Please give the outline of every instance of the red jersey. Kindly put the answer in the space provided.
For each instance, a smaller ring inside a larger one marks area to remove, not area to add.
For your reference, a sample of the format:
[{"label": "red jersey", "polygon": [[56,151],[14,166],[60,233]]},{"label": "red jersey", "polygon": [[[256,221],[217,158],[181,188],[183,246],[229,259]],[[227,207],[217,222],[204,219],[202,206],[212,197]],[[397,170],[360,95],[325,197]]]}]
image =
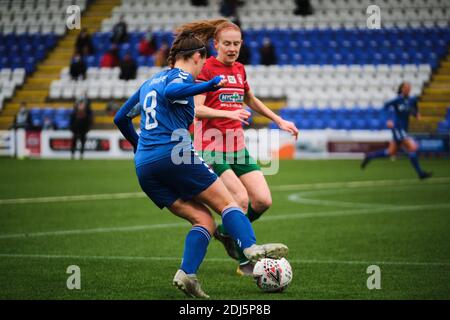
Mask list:
[{"label": "red jersey", "polygon": [[[197,78],[198,82],[208,81],[215,77],[220,75],[225,77],[228,81],[225,86],[216,91],[205,93],[206,98],[204,104],[208,107],[215,109],[233,111],[243,108],[245,93],[250,90],[249,86],[247,82],[245,68],[241,63],[236,62],[231,65],[225,65],[212,56],[206,61],[200,74]],[[243,127],[240,121],[223,118],[214,118],[212,119],[197,119],[195,124],[194,145],[196,150],[223,151],[228,152],[239,151],[245,148],[245,143]],[[217,136],[221,133],[221,137]]]}]

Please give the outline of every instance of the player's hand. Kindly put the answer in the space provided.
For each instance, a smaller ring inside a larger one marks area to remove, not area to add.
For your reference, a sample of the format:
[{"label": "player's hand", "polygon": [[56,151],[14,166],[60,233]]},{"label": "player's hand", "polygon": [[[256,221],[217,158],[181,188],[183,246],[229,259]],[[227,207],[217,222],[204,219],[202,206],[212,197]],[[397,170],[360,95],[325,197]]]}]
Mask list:
[{"label": "player's hand", "polygon": [[225,85],[226,85],[227,81],[226,79],[220,76],[217,76],[210,80],[213,85],[213,88],[217,90]]},{"label": "player's hand", "polygon": [[247,121],[248,119],[251,115],[251,113],[246,110],[242,109],[237,109],[239,110],[229,111],[228,112],[228,118],[232,120],[236,120],[241,122],[247,125],[249,125],[248,121]]},{"label": "player's hand", "polygon": [[392,120],[388,120],[386,124],[387,128],[391,129],[394,128],[394,124]]},{"label": "player's hand", "polygon": [[277,123],[277,124],[281,130],[287,131],[288,132],[292,134],[297,140],[299,131],[298,129],[293,122],[282,119]]},{"label": "player's hand", "polygon": [[419,121],[421,121],[422,118],[420,114],[418,113],[417,112],[416,119]]}]

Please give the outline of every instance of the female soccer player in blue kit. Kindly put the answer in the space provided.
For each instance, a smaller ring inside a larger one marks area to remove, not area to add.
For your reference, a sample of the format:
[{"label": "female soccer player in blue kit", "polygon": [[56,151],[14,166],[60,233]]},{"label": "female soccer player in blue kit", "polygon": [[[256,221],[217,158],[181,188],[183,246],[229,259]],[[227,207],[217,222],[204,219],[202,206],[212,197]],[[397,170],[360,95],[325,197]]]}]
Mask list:
[{"label": "female soccer player in blue kit", "polygon": [[[193,226],[186,237],[181,267],[174,276],[173,284],[189,296],[203,298],[209,297],[202,289],[196,275],[198,269],[205,256],[210,239],[216,228],[214,220],[206,205],[221,215],[223,224],[249,260],[255,261],[263,257],[280,258],[287,254],[288,248],[282,244],[271,244],[257,245],[254,232],[250,223],[223,183],[194,151],[188,129],[194,118],[194,95],[216,90],[226,83],[221,77],[216,77],[206,82],[199,84],[194,83],[206,60],[206,48],[203,42],[190,32],[183,32],[177,36],[169,53],[169,64],[172,68],[158,73],[143,83],[136,93],[128,99],[115,116],[114,122],[125,137],[134,146],[136,171],[141,188],[154,203],[160,208],[166,207],[174,214],[189,221]],[[141,107],[140,137],[136,133],[132,124],[130,111],[139,103]]]},{"label": "female soccer player in blue kit", "polygon": [[371,160],[378,158],[383,158],[397,154],[399,148],[404,148],[407,152],[411,163],[420,179],[425,179],[431,177],[432,174],[423,170],[420,166],[417,154],[418,147],[414,139],[407,134],[409,125],[409,118],[411,114],[420,120],[420,115],[417,106],[417,98],[409,96],[411,90],[411,86],[408,82],[404,82],[399,86],[398,95],[395,99],[387,102],[384,107],[385,112],[393,111],[394,115],[394,120],[390,119],[387,122],[387,127],[392,130],[393,137],[393,141],[391,141],[388,148],[370,153],[366,154],[365,158],[361,164],[361,168],[364,169]]}]

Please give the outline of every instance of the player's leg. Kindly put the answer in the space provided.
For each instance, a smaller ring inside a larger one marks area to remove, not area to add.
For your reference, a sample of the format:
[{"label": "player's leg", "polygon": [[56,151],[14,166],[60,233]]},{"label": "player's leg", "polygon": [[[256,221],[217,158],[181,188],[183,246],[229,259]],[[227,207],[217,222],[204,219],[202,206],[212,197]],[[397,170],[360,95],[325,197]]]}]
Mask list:
[{"label": "player's leg", "polygon": [[81,148],[80,149],[80,160],[83,159],[84,152],[86,140],[86,134],[88,133],[84,132],[81,132],[80,135]]},{"label": "player's leg", "polygon": [[422,169],[419,163],[418,157],[417,153],[418,147],[417,143],[411,138],[410,139],[409,137],[404,139],[402,143],[402,147],[406,150],[411,163],[413,167],[418,175],[420,179],[424,179],[428,178],[432,176],[432,172],[427,172]]},{"label": "player's leg", "polygon": [[[251,223],[259,218],[270,206],[272,202],[269,188],[261,171],[257,163],[250,155],[246,148],[240,151],[228,154],[227,160],[233,171],[228,170],[220,176],[229,190],[234,190],[238,197],[243,194],[252,194],[249,202],[247,197],[240,202],[241,207],[247,212],[247,216]],[[228,246],[237,249],[239,265],[237,271],[239,275],[253,275],[253,266],[238,245],[228,243]],[[225,228],[222,228],[222,233],[226,234]],[[227,242],[223,241],[225,247]]]},{"label": "player's leg", "polygon": [[[249,199],[247,215],[251,223],[256,220],[271,206],[272,202],[271,193],[263,174],[260,170],[253,170],[239,176],[239,179],[245,187],[249,195]],[[249,276],[253,276],[253,269],[254,265],[247,259],[242,250],[238,250],[239,256],[239,265],[236,271],[238,275]]]},{"label": "player's leg", "polygon": [[366,154],[362,162],[361,163],[361,169],[365,169],[365,168],[369,163],[371,161],[378,158],[385,158],[393,155],[396,154],[397,150],[397,144],[395,140],[390,142],[388,148],[384,149],[382,149],[372,152]]},{"label": "player's leg", "polygon": [[257,220],[265,211],[269,209],[272,204],[272,199],[270,190],[265,178],[263,174],[260,170],[255,170],[239,176],[240,180],[245,187],[249,196],[249,200],[247,216],[251,222]]},{"label": "player's leg", "polygon": [[398,152],[399,147],[399,143],[395,141],[391,141],[389,144],[388,149],[388,156],[395,156]]},{"label": "player's leg", "polygon": [[[165,176],[172,180],[176,180],[177,175],[169,176],[170,171],[174,169],[170,161],[160,161],[136,167],[136,171],[141,188],[156,205],[160,208],[167,207],[172,213],[189,221],[193,226],[186,236],[182,263],[173,280],[173,284],[190,296],[195,297],[204,298],[208,297],[201,288],[196,275],[198,269],[206,254],[206,251],[211,237],[211,233],[215,228],[215,223],[209,211],[205,206],[192,201],[181,200],[178,191],[161,180],[161,176]],[[181,175],[179,179],[184,179]]]},{"label": "player's leg", "polygon": [[216,228],[216,225],[209,209],[204,205],[193,200],[184,201],[178,198],[168,209],[174,214],[190,222],[194,226],[200,226],[206,230],[210,234],[212,234]]},{"label": "player's leg", "polygon": [[249,220],[245,215],[241,208],[238,207],[228,190],[221,180],[218,179],[194,199],[207,205],[222,216],[222,222],[225,228],[238,245],[243,251],[246,257],[251,261],[255,261],[263,257],[281,258],[287,255],[288,249],[284,244],[274,244],[256,245],[256,238],[253,229]]},{"label": "player's leg", "polygon": [[383,158],[388,157],[390,153],[389,151],[389,147],[385,149],[383,149],[377,150],[373,152],[367,153],[361,163],[361,169],[365,169],[365,168],[369,163],[371,161],[378,158]]},{"label": "player's leg", "polygon": [[239,207],[241,207],[244,212],[247,212],[249,200],[249,198],[246,187],[244,185],[241,181],[236,175],[233,170],[229,169],[219,175],[220,178],[223,182],[231,194],[233,198]]},{"label": "player's leg", "polygon": [[[232,170],[228,168],[221,173],[221,170],[216,170],[216,172],[231,194],[234,200],[241,209],[245,212],[247,211],[248,201],[248,197],[247,192],[243,184]],[[214,237],[221,242],[224,246],[227,253],[230,257],[234,259],[239,260],[240,254],[234,241],[230,236],[223,225],[224,224],[219,224],[214,234]]]},{"label": "player's leg", "polygon": [[193,227],[186,235],[182,262],[180,268],[175,275],[173,280],[173,284],[189,296],[203,298],[210,298],[202,289],[196,275],[199,268],[206,254],[212,233],[215,229],[215,224],[210,212],[205,206],[194,201],[185,201],[178,199],[168,208],[172,213],[189,221]]},{"label": "player's leg", "polygon": [[75,155],[75,153],[78,137],[78,133],[74,131],[72,136],[71,147],[71,159],[74,159]]}]

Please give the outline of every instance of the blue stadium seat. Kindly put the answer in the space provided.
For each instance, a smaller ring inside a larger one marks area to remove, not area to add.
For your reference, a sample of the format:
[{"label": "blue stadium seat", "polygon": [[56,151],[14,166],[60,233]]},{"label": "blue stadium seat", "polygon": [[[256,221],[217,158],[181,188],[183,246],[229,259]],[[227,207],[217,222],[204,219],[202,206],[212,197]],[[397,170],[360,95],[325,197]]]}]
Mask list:
[{"label": "blue stadium seat", "polygon": [[89,67],[97,67],[99,63],[98,63],[99,61],[95,55],[90,55],[85,58],[85,62],[88,68]]},{"label": "blue stadium seat", "polygon": [[57,129],[69,129],[70,125],[70,118],[72,111],[73,110],[69,109],[62,108],[60,109],[56,109],[54,117],[54,122]]},{"label": "blue stadium seat", "polygon": [[448,134],[450,131],[450,123],[446,120],[442,120],[444,121],[440,121],[438,124],[437,132],[443,134]]},{"label": "blue stadium seat", "polygon": [[43,121],[43,110],[39,108],[32,108],[30,111],[31,122],[33,127],[42,127]]},{"label": "blue stadium seat", "polygon": [[[244,34],[245,40],[249,47],[251,53],[250,62],[255,65],[260,63],[259,50],[265,37],[271,38],[278,54],[278,65],[297,64],[370,64],[417,64],[428,63],[436,67],[439,60],[447,51],[447,46],[450,41],[450,32],[444,28],[424,29],[412,29],[352,30],[341,29],[337,30],[321,30],[314,29],[310,30],[246,30]],[[137,56],[137,45],[144,33],[140,32],[131,32],[128,43],[121,46],[121,54],[128,50],[132,52],[133,57]],[[93,35],[94,42],[101,55],[109,48],[111,33],[97,33]],[[171,44],[173,40],[172,33],[163,31],[158,31],[153,34],[159,48],[164,40]]]}]

